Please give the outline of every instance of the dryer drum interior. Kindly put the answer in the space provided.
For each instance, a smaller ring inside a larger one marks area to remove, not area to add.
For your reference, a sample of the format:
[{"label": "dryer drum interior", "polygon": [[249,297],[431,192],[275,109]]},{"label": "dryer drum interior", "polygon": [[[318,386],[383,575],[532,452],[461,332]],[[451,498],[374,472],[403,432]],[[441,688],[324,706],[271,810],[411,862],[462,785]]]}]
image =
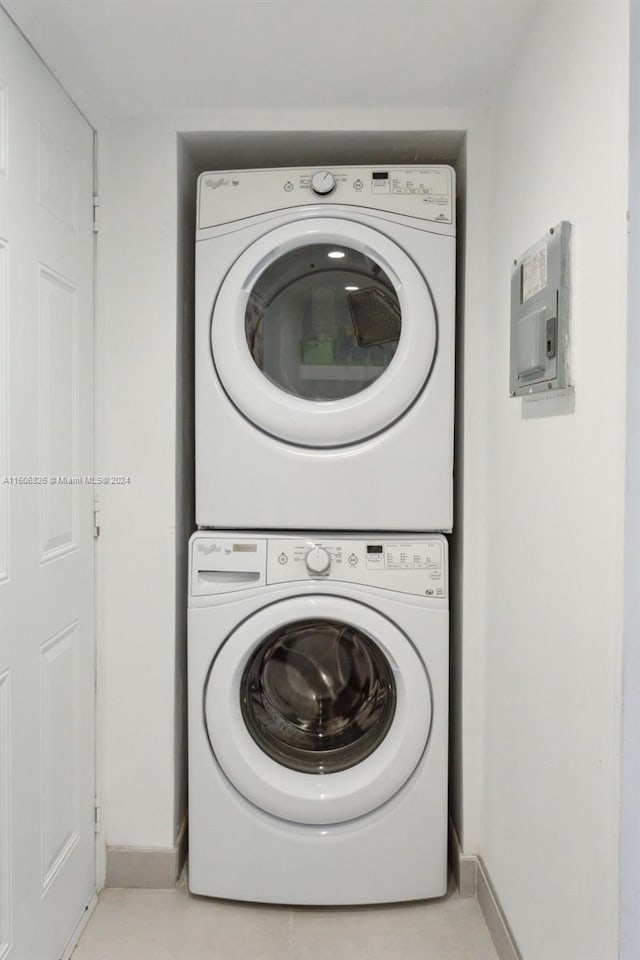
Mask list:
[{"label": "dryer drum interior", "polygon": [[311,243],[298,246],[275,259],[260,275],[251,289],[245,313],[245,336],[253,361],[270,382],[288,394],[310,401],[343,399],[360,392],[381,376],[394,357],[401,333],[401,310],[393,283],[379,264],[369,256],[346,244]]},{"label": "dryer drum interior", "polygon": [[243,673],[240,688],[241,709],[245,724],[255,742],[272,759],[290,769],[311,774],[326,774],[348,769],[372,754],[384,739],[393,721],[396,703],[396,689],[391,666],[378,645],[364,632],[345,622],[319,618],[292,622],[270,633],[252,654]]}]

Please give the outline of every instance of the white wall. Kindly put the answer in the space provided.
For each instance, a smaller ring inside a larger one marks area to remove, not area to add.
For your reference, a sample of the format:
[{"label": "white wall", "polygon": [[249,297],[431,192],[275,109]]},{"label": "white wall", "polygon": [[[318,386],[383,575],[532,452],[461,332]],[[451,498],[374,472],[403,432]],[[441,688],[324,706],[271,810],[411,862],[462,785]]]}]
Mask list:
[{"label": "white wall", "polygon": [[176,631],[175,589],[176,567],[176,259],[177,255],[176,196],[177,164],[175,142],[158,126],[124,122],[105,126],[100,157],[103,219],[99,242],[100,334],[103,393],[97,428],[102,437],[102,471],[131,476],[130,486],[105,488],[102,511],[101,566],[103,577],[101,627],[104,720],[103,795],[107,844],[171,848],[175,835],[175,762],[174,758]]},{"label": "white wall", "polygon": [[487,392],[486,375],[488,343],[486,334],[488,319],[487,311],[489,252],[487,241],[491,192],[490,145],[488,125],[469,131],[465,169],[466,191],[462,210],[466,227],[463,236],[459,236],[456,380],[455,465],[454,488],[455,515],[450,557],[451,586],[450,779],[449,788],[451,813],[464,853],[477,853],[482,835],[482,817],[484,677],[484,618],[485,572],[482,553],[485,541],[485,476],[483,472]]},{"label": "white wall", "polygon": [[[104,815],[106,844],[113,846],[172,847],[182,812],[180,733],[174,746],[174,731],[182,712],[175,688],[176,656],[181,644],[179,616],[176,647],[176,578],[183,579],[183,562],[176,563],[176,523],[185,537],[185,516],[179,517],[174,488],[181,424],[176,422],[176,325],[178,289],[176,283],[178,184],[176,134],[178,130],[229,131],[328,130],[341,133],[347,144],[356,131],[468,130],[467,328],[465,349],[475,360],[466,367],[473,407],[464,436],[475,456],[478,445],[477,397],[483,394],[483,366],[476,361],[484,346],[488,182],[487,115],[484,111],[432,110],[420,111],[356,111],[230,113],[141,122],[111,120],[103,139],[101,174],[104,215],[101,242],[100,281],[103,301],[99,319],[105,391],[102,413],[104,471],[131,474],[132,484],[125,490],[109,490],[103,509],[104,620],[102,634],[105,681]],[[459,631],[456,684],[466,707],[456,726],[457,785],[464,786],[464,800],[454,787],[456,817],[467,848],[476,849],[480,839],[481,749],[481,635],[475,610],[482,597],[481,568],[476,562],[483,507],[481,486],[472,470],[458,492],[469,534],[455,574],[459,587],[464,579],[464,605],[470,608],[464,652]]]},{"label": "white wall", "polygon": [[[486,446],[486,696],[484,828],[481,852],[525,960],[613,960],[617,955],[617,841],[619,796],[625,420],[626,251],[628,55],[628,3],[609,0],[602,2],[541,4],[495,111],[492,247]],[[509,282],[511,262],[562,218],[574,226],[572,321],[576,411],[568,413],[561,403],[527,403],[508,397]]]}]

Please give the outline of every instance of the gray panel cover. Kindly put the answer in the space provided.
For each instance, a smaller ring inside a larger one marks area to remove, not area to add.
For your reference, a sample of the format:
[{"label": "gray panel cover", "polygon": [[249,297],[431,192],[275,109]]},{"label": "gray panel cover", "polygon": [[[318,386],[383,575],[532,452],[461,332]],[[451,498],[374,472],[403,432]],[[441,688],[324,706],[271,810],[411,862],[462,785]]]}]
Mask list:
[{"label": "gray panel cover", "polygon": [[570,246],[571,224],[563,220],[514,262],[511,278],[510,396],[519,396],[564,389],[570,385],[568,365],[570,299]]}]

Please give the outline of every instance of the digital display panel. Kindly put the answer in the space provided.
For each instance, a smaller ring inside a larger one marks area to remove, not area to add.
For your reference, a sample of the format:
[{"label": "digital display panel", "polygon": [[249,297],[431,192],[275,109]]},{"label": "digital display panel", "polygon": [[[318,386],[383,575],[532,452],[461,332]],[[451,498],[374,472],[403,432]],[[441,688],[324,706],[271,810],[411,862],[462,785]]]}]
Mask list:
[{"label": "digital display panel", "polygon": [[377,172],[373,171],[372,174],[372,179],[377,180],[387,180],[389,176],[388,172]]},{"label": "digital display panel", "polygon": [[367,554],[381,554],[383,551],[383,545],[367,545]]},{"label": "digital display panel", "polygon": [[257,543],[234,543],[232,548],[232,552],[251,553],[257,552]]}]

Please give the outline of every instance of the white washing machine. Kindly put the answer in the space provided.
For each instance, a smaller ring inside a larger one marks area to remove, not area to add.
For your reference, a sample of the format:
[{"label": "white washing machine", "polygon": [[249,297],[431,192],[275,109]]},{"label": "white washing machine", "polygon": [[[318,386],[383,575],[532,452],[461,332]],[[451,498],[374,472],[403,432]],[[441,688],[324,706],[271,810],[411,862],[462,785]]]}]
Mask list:
[{"label": "white washing machine", "polygon": [[190,547],[189,672],[189,766],[190,888],[196,894],[251,901],[316,905],[388,902],[435,897],[445,894],[447,877],[447,771],[448,617],[447,544],[443,536],[367,536],[201,533],[193,535]]},{"label": "white washing machine", "polygon": [[452,525],[455,274],[455,173],[449,166],[386,167],[231,171],[202,174],[199,180],[196,258],[196,522],[199,527],[244,528],[449,531]]}]

